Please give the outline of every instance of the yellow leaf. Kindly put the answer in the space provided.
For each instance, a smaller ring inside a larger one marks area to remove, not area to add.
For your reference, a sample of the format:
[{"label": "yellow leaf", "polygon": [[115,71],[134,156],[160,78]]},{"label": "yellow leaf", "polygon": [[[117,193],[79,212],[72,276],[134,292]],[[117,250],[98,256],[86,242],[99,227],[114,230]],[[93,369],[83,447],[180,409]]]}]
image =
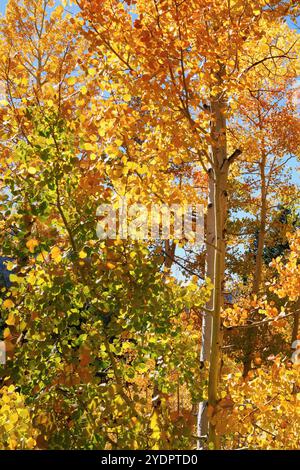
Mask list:
[{"label": "yellow leaf", "polygon": [[47,256],[49,254],[45,251],[42,251],[42,252],[38,254],[36,258],[38,260],[36,261],[41,261],[43,262]]},{"label": "yellow leaf", "polygon": [[6,267],[8,271],[12,271],[14,268],[14,263],[10,262],[7,262]]},{"label": "yellow leaf", "polygon": [[31,167],[28,168],[28,173],[32,175],[36,174],[37,170],[35,169],[37,168]]},{"label": "yellow leaf", "polygon": [[57,263],[59,263],[61,261],[62,257],[61,255],[61,251],[59,247],[53,247],[51,251],[51,258]]},{"label": "yellow leaf", "polygon": [[113,263],[109,262],[108,261],[106,265],[108,269],[114,269],[116,267]]},{"label": "yellow leaf", "polygon": [[22,278],[21,278],[14,274],[10,274],[9,277],[9,278],[12,283],[17,282],[15,283],[20,283],[22,282]]},{"label": "yellow leaf", "polygon": [[91,68],[89,69],[88,70],[88,74],[93,77],[95,76],[97,71],[95,70],[97,69]]},{"label": "yellow leaf", "polygon": [[26,245],[30,252],[33,253],[36,246],[38,246],[39,242],[35,239],[31,239],[26,242]]},{"label": "yellow leaf", "polygon": [[154,439],[155,443],[152,449],[158,449],[157,444],[160,438],[160,429],[159,424],[158,415],[156,410],[154,410],[150,420],[150,427],[152,431],[151,437]]},{"label": "yellow leaf", "polygon": [[10,335],[10,330],[9,328],[5,328],[3,332],[3,335],[4,339],[8,338]]},{"label": "yellow leaf", "polygon": [[31,271],[28,275],[26,279],[29,284],[34,285],[36,281],[36,277],[34,273],[34,272]]},{"label": "yellow leaf", "polygon": [[84,87],[81,87],[81,93],[84,95],[86,95],[88,90],[87,91],[87,87],[86,86],[82,86]]},{"label": "yellow leaf", "polygon": [[10,432],[14,427],[13,423],[10,421],[9,421],[5,423],[4,426],[4,427],[7,432]]},{"label": "yellow leaf", "polygon": [[5,308],[9,309],[14,307],[14,304],[12,300],[10,299],[6,299],[3,303],[2,305],[4,309]]},{"label": "yellow leaf", "polygon": [[15,325],[15,318],[14,314],[10,312],[8,317],[6,321],[6,324],[10,326]]},{"label": "yellow leaf", "polygon": [[69,77],[67,80],[67,83],[71,86],[75,84],[76,82],[76,78],[72,76],[73,77]]},{"label": "yellow leaf", "polygon": [[14,413],[10,415],[10,421],[13,425],[14,424],[17,422],[19,417],[18,418],[18,413]]},{"label": "yellow leaf", "polygon": [[85,142],[83,146],[85,150],[90,151],[92,151],[94,148],[93,144],[89,143],[91,142]]},{"label": "yellow leaf", "polygon": [[115,140],[115,144],[118,146],[121,146],[123,143],[123,139],[122,138],[118,138]]},{"label": "yellow leaf", "polygon": [[87,257],[87,253],[83,251],[80,251],[79,254],[79,258],[83,259]]},{"label": "yellow leaf", "polygon": [[10,402],[10,398],[6,393],[4,396],[3,394],[2,401],[6,404]]},{"label": "yellow leaf", "polygon": [[27,447],[30,449],[34,448],[36,445],[36,443],[35,438],[34,440],[31,436],[28,440],[27,438]]}]

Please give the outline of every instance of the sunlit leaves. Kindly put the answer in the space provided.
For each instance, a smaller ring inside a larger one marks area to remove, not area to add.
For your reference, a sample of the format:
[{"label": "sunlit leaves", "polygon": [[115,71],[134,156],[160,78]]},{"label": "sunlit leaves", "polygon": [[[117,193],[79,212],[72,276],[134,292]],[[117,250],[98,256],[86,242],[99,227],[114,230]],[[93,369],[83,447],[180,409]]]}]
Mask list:
[{"label": "sunlit leaves", "polygon": [[36,441],[38,433],[32,425],[32,419],[30,415],[30,410],[26,407],[24,397],[23,395],[16,391],[13,385],[3,386],[0,390],[1,403],[0,412],[0,428],[1,432],[0,449],[4,450],[27,449],[34,449],[36,446]]},{"label": "sunlit leaves", "polygon": [[272,261],[272,265],[277,271],[279,275],[279,280],[275,279],[271,284],[270,289],[276,292],[279,297],[288,297],[292,301],[297,300],[300,296],[300,266],[299,262],[300,256],[299,244],[300,238],[299,229],[294,235],[288,234],[291,250],[286,260],[282,257],[278,257]]},{"label": "sunlit leaves", "polygon": [[60,248],[56,246],[51,249],[51,257],[54,261],[55,263],[59,263],[61,260],[62,259],[61,252]]},{"label": "sunlit leaves", "polygon": [[[297,120],[278,107],[261,123],[250,128],[248,117],[255,123],[258,98],[252,89],[263,84],[280,93],[280,98],[292,111],[292,102],[285,93],[294,76],[294,67],[287,58],[268,58],[270,53],[282,54],[296,36],[281,19],[280,3],[276,2],[271,12],[261,0],[216,2],[207,9],[207,1],[162,2],[81,1],[79,15],[66,12],[67,2],[49,2],[44,22],[43,1],[10,2],[1,29],[1,130],[1,251],[9,274],[1,292],[1,330],[7,353],[7,364],[0,369],[2,379],[0,419],[0,447],[12,449],[27,448],[127,449],[132,448],[196,448],[194,408],[200,399],[207,400],[208,363],[200,370],[198,358],[203,317],[215,312],[202,309],[214,286],[203,276],[205,249],[197,247],[191,255],[191,269],[183,269],[188,280],[182,285],[166,265],[160,242],[140,243],[129,240],[98,240],[96,236],[96,209],[101,202],[115,204],[117,195],[126,195],[130,203],[198,203],[206,201],[211,151],[223,138],[212,139],[210,129],[214,122],[211,106],[222,97],[227,104],[221,111],[228,120],[228,153],[238,145],[245,150],[242,161],[230,168],[230,201],[236,211],[249,208],[253,216],[258,212],[257,187],[252,188],[256,196],[250,197],[250,184],[243,186],[239,179],[243,167],[251,173],[265,142],[272,159],[276,149],[280,158],[297,150]],[[291,392],[291,380],[297,385],[297,371],[277,358],[269,359],[255,351],[252,371],[245,380],[241,375],[238,353],[226,346],[219,403],[209,409],[209,417],[224,438],[224,447],[275,448],[273,434],[279,439],[278,448],[287,443],[287,433],[293,436],[290,446],[295,447],[298,427],[291,422],[292,411],[298,410],[297,395]],[[236,299],[224,308],[222,329],[237,332],[254,321],[265,320],[271,324],[267,334],[278,332],[287,337],[291,310],[280,299],[298,300],[298,236],[290,241],[291,253],[272,262],[271,294],[280,296],[273,300],[264,285],[262,295],[251,296],[229,263],[226,269],[227,281]],[[288,183],[277,185],[281,172],[276,170],[270,188],[277,186],[283,200],[290,202],[296,193]],[[263,101],[263,109],[268,112],[274,97]],[[180,240],[181,248],[192,249],[185,240]],[[235,246],[240,244],[229,232]],[[253,222],[249,237],[254,237]],[[156,400],[161,404],[154,411]]]}]

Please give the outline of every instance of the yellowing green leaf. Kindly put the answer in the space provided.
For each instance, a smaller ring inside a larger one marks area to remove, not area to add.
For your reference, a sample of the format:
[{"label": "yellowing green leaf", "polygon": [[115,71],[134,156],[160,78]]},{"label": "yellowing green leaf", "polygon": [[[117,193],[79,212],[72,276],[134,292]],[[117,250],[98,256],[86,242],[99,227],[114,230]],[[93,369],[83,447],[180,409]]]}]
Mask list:
[{"label": "yellowing green leaf", "polygon": [[15,283],[20,283],[22,282],[22,278],[21,278],[14,274],[10,274],[9,277],[9,278],[12,283],[17,282]]},{"label": "yellowing green leaf", "polygon": [[71,78],[70,76],[67,80],[67,83],[71,86],[75,84],[76,83],[76,79],[73,75]]},{"label": "yellowing green leaf", "polygon": [[93,144],[89,143],[91,142],[87,142],[83,144],[83,148],[88,151],[92,151],[94,148]]},{"label": "yellowing green leaf", "polygon": [[13,262],[7,262],[6,265],[6,267],[8,271],[12,271],[13,270],[15,266]]}]

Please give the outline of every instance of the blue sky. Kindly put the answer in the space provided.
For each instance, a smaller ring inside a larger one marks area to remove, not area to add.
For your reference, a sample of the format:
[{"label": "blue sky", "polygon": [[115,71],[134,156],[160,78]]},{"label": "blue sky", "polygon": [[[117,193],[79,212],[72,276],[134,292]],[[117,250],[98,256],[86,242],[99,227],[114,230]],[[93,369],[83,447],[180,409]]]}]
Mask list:
[{"label": "blue sky", "polygon": [[[292,178],[293,182],[299,184],[299,175],[297,171],[296,172],[296,168],[298,165],[295,160],[291,164],[292,174]],[[5,8],[7,3],[7,0],[0,0],[0,14],[2,14],[5,12]],[[179,278],[183,279],[179,272],[181,270],[176,267],[175,265],[174,270],[175,272]],[[291,27],[294,27],[292,26],[294,25],[290,24]],[[183,256],[184,258],[184,253]]]},{"label": "blue sky", "polygon": [[[299,175],[297,171],[294,170],[298,167],[298,165],[295,159],[290,163],[291,170],[292,168],[292,173],[291,177],[294,183],[300,184],[299,183]],[[8,0],[0,0],[0,14],[2,14],[5,12],[5,8]],[[294,28],[294,26],[289,20],[288,24],[289,22],[290,27]]]},{"label": "blue sky", "polygon": [[5,8],[8,1],[9,0],[0,0],[0,14],[3,14],[5,12]]},{"label": "blue sky", "polygon": [[6,4],[7,2],[7,0],[0,0],[0,13],[4,13]]}]

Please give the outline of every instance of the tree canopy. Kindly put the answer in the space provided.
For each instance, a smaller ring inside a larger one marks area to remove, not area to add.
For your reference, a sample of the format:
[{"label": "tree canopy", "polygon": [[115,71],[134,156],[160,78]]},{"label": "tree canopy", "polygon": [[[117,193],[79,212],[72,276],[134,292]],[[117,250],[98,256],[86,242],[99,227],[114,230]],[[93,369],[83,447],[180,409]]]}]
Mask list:
[{"label": "tree canopy", "polygon": [[[299,329],[300,295],[299,151],[300,137],[299,100],[299,2],[289,0],[8,0],[0,25],[0,347],[7,359],[0,366],[0,449],[299,449],[300,421]],[[99,206],[119,211],[118,201],[126,200],[129,217],[135,218],[130,208],[141,206],[152,213],[153,207],[204,207],[202,243],[175,233],[175,229],[163,236],[161,217],[154,236],[139,237],[143,215],[137,213],[131,236],[99,237]]]}]

